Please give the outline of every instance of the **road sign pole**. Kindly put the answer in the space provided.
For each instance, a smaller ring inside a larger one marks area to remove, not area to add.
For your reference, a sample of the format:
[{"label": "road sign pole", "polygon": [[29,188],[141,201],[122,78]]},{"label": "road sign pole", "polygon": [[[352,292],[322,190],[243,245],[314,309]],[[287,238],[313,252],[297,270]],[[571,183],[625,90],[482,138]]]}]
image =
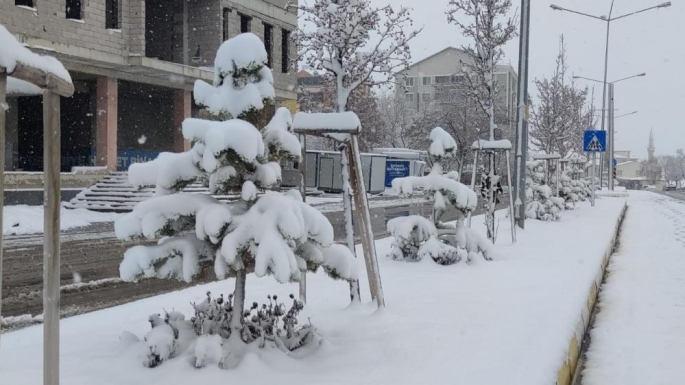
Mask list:
[{"label": "road sign pole", "polygon": [[591,179],[592,177],[591,186],[591,206],[594,207],[595,205],[596,181],[596,152],[592,152],[592,166]]},{"label": "road sign pole", "polygon": [[608,153],[608,161],[609,167],[608,182],[609,190],[614,192],[614,171],[615,167],[614,160],[614,115],[614,83],[608,85],[609,95],[608,128]]}]

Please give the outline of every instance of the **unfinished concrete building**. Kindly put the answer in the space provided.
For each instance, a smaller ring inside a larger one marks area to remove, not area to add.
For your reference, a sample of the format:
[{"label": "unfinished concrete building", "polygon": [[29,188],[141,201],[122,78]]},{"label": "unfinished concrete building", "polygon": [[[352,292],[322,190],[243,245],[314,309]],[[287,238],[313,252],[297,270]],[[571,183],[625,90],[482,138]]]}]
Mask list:
[{"label": "unfinished concrete building", "polygon": [[[75,166],[105,166],[109,171],[126,170],[132,162],[152,159],[161,151],[180,151],[188,147],[181,134],[181,121],[198,112],[191,95],[195,79],[212,82],[214,54],[223,41],[242,32],[252,32],[262,38],[269,54],[269,64],[274,71],[277,105],[295,106],[297,74],[289,65],[296,48],[290,38],[297,25],[296,11],[286,11],[285,0],[3,0],[0,4],[0,22],[22,42],[35,52],[49,54],[59,59],[71,73],[76,89],[75,96],[62,100],[62,172],[70,172]],[[43,159],[42,97],[29,95],[10,97],[7,124],[7,155],[6,170],[23,172],[41,171]]]}]

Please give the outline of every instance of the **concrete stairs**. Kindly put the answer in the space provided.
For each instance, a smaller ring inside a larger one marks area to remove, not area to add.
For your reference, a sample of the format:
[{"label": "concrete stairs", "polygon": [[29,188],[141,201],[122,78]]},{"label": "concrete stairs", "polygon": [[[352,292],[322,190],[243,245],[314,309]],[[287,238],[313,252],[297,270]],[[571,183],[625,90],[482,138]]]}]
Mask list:
[{"label": "concrete stairs", "polygon": [[[127,172],[112,172],[89,188],[82,191],[78,194],[72,200],[65,204],[65,208],[74,209],[82,208],[95,211],[108,212],[130,212],[138,202],[154,197],[154,188],[147,187],[139,190],[129,183]],[[192,184],[185,188],[182,192],[193,194],[209,194],[208,189],[200,184]],[[232,196],[228,196],[223,195],[214,197],[225,202],[236,198]]]}]

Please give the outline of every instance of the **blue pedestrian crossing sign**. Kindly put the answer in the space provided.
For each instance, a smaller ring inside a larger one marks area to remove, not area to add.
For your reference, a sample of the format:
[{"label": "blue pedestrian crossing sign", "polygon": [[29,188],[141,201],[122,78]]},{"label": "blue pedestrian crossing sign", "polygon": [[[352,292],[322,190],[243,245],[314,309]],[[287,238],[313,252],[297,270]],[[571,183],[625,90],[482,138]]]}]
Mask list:
[{"label": "blue pedestrian crossing sign", "polygon": [[585,152],[606,152],[606,131],[594,130],[586,130],[584,133],[584,141],[583,148]]}]

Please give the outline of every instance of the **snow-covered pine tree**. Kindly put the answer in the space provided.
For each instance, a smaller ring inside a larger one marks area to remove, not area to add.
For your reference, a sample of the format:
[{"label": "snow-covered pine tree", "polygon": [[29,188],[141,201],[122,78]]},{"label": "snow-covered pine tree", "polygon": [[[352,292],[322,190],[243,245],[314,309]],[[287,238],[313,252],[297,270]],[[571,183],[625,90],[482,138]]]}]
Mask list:
[{"label": "snow-covered pine tree", "polygon": [[561,212],[565,206],[565,199],[553,196],[552,190],[549,184],[549,181],[545,180],[545,172],[546,162],[543,160],[536,161],[528,161],[526,164],[526,217],[529,218],[547,221],[551,220],[555,221],[561,219]]},{"label": "snow-covered pine tree", "polygon": [[[153,316],[153,330],[144,338],[148,350],[146,363],[151,366],[190,350],[199,366],[215,361],[225,368],[236,366],[244,351],[256,341],[272,341],[272,345],[288,351],[318,340],[315,329],[307,324],[296,329],[295,310],[284,316],[277,312],[270,315],[253,314],[245,306],[246,272],[253,269],[256,276],[272,275],[279,283],[297,281],[305,270],[323,267],[331,276],[348,280],[357,279],[355,258],[346,247],[333,244],[333,229],[329,221],[317,210],[304,203],[296,189],[287,192],[259,194],[259,190],[278,186],[281,178],[280,159],[299,160],[301,149],[298,139],[292,132],[291,114],[284,108],[278,109],[269,121],[267,113],[275,98],[272,73],[267,66],[267,54],[263,44],[257,36],[247,32],[224,42],[216,53],[214,84],[197,81],[194,90],[195,102],[223,120],[213,121],[190,118],[183,122],[183,136],[192,143],[192,149],[183,153],[163,153],[152,162],[131,165],[128,178],[136,186],[156,186],[156,197],[142,202],[115,223],[116,234],[121,239],[139,238],[160,239],[158,245],[133,247],[126,252],[120,267],[121,278],[128,282],[147,278],[173,278],[190,282],[203,270],[213,269],[217,279],[222,280],[235,273],[235,290],[227,299],[208,297],[204,303],[194,305],[196,314],[190,322],[177,315],[162,321]],[[181,193],[182,188],[193,182],[205,183],[213,194],[239,194],[236,201],[226,204],[209,195]],[[282,317],[282,323],[290,325],[281,334],[274,327]],[[302,304],[295,300],[293,308],[300,308]],[[263,315],[270,321],[260,321]]]},{"label": "snow-covered pine tree", "polygon": [[[472,229],[465,226],[464,221],[467,216],[477,205],[477,196],[471,189],[459,182],[459,174],[453,171],[445,173],[442,165],[444,160],[455,155],[457,145],[453,138],[440,127],[435,127],[431,133],[430,138],[432,142],[429,149],[429,154],[433,162],[431,171],[427,176],[398,178],[392,181],[393,188],[398,195],[408,196],[418,191],[433,202],[432,221],[417,215],[395,218],[388,222],[387,229],[395,238],[389,257],[399,260],[417,261],[429,256],[437,263],[444,265],[455,263],[466,257],[468,263],[480,252],[486,260],[492,260],[492,246],[490,242]],[[458,215],[455,226],[440,221],[442,216],[447,210],[449,204],[456,208]]]},{"label": "snow-covered pine tree", "polygon": [[[455,25],[464,36],[472,40],[472,45],[462,47],[470,59],[459,63],[467,85],[464,89],[470,99],[476,100],[478,105],[489,120],[489,141],[495,141],[496,117],[495,106],[500,90],[497,84],[495,75],[496,67],[504,55],[503,46],[516,36],[516,19],[510,16],[511,0],[450,0],[446,12],[448,22]],[[495,219],[496,199],[496,161],[494,152],[489,152],[485,164],[485,171],[488,181],[484,184],[490,187],[487,199],[484,203],[486,226],[488,230],[488,238],[494,241],[496,237]]]}]

